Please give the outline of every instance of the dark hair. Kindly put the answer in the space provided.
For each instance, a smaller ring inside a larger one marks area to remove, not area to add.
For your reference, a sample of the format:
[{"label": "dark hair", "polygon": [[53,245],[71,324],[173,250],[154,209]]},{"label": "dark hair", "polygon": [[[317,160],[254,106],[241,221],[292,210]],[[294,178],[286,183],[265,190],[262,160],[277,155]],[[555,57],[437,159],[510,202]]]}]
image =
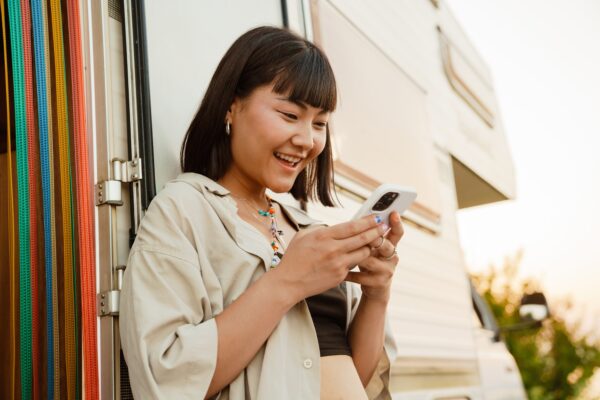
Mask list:
[{"label": "dark hair", "polygon": [[[210,82],[200,106],[187,131],[181,149],[181,167],[184,172],[196,172],[215,180],[220,179],[228,170],[232,159],[229,136],[224,132],[226,113],[236,97],[243,99],[250,95],[257,87],[274,83],[274,92],[288,96],[290,100],[304,103],[329,112],[335,110],[337,101],[336,83],[333,72],[325,54],[312,43],[285,29],[270,27],[258,27],[247,32],[236,40],[221,60]],[[333,161],[329,128],[326,129],[326,144],[322,152],[298,175],[290,192],[297,200],[305,201],[317,199],[326,206],[334,206],[331,194],[333,187]]]}]

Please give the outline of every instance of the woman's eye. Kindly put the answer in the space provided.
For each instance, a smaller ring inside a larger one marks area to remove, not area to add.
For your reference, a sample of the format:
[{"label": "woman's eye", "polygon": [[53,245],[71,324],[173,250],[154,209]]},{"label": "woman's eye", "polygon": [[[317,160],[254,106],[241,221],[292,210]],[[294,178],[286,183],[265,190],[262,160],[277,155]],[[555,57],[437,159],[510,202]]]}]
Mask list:
[{"label": "woman's eye", "polygon": [[294,114],[280,111],[280,113],[286,117],[286,118],[294,120],[297,120],[298,117]]},{"label": "woman's eye", "polygon": [[315,124],[314,124],[318,129],[322,130],[326,128],[327,123],[325,122],[315,122]]}]

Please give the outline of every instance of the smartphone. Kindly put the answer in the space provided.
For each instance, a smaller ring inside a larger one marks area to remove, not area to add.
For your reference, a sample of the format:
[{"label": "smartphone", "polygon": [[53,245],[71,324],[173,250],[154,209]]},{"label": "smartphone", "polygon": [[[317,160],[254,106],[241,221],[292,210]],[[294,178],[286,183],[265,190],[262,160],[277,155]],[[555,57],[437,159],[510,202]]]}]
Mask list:
[{"label": "smartphone", "polygon": [[352,219],[357,219],[370,214],[380,216],[383,222],[390,226],[389,219],[390,214],[396,210],[401,216],[415,199],[417,195],[416,190],[411,187],[407,187],[394,184],[382,184],[372,192],[370,196],[363,204]]}]

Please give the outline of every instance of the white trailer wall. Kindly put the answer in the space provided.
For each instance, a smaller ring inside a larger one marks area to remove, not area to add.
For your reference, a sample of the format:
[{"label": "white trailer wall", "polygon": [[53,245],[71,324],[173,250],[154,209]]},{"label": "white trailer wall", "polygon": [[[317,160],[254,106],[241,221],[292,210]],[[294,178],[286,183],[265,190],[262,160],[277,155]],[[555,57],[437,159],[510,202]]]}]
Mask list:
[{"label": "white trailer wall", "polygon": [[146,1],[146,20],[154,150],[157,191],[161,190],[165,183],[179,173],[179,154],[182,141],[190,122],[199,106],[205,90],[219,61],[233,41],[243,33],[252,28],[261,25],[282,26],[282,17],[281,2],[277,0],[262,0],[246,1],[238,0],[216,1],[179,0],[175,1]]}]

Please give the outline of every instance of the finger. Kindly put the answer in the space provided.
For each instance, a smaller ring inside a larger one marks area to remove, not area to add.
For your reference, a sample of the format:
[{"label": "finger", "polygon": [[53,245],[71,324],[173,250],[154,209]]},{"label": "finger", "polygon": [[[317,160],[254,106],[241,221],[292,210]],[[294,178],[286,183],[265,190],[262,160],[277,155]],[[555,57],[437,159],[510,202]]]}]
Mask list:
[{"label": "finger", "polygon": [[389,269],[390,267],[392,271],[394,271],[399,262],[399,257],[397,253],[395,253],[388,259],[378,258],[380,261],[386,264]]},{"label": "finger", "polygon": [[372,255],[376,256],[381,255],[385,256],[386,255],[391,255],[395,249],[395,247],[385,236],[381,236],[369,243],[369,247],[371,247],[372,251]]},{"label": "finger", "polygon": [[377,258],[372,256],[371,255],[358,264],[358,266],[361,272],[376,273],[377,271]]},{"label": "finger", "polygon": [[361,285],[368,286],[372,285],[374,280],[372,276],[371,277],[368,273],[360,272],[356,272],[350,271],[352,272],[349,272],[344,280],[357,283]]},{"label": "finger", "polygon": [[[386,237],[391,243],[395,247],[398,243],[402,237],[404,233],[404,229],[401,220],[400,215],[396,210],[390,214],[389,220],[390,222],[390,230]],[[386,253],[389,254],[391,253]]]},{"label": "finger", "polygon": [[382,236],[387,229],[387,225],[383,224],[380,224],[366,231],[364,231],[354,236],[347,238],[338,240],[339,245],[342,252],[349,252],[361,247],[367,246],[371,249],[370,243],[379,241],[377,238]]},{"label": "finger", "polygon": [[386,236],[382,235],[380,236],[379,236],[373,241],[369,243],[369,247],[370,247],[375,250],[379,249],[384,243],[385,237]]},{"label": "finger", "polygon": [[381,217],[372,215],[368,215],[359,219],[350,221],[343,223],[334,225],[328,228],[327,229],[332,238],[337,239],[343,239],[357,235],[365,231],[375,227],[382,223]]},{"label": "finger", "polygon": [[378,275],[382,275],[389,276],[393,275],[397,261],[393,257],[388,261],[380,258],[371,256],[369,257],[359,264],[359,268],[371,274]]},{"label": "finger", "polygon": [[340,256],[340,262],[342,262],[342,265],[346,265],[349,270],[353,268],[357,265],[361,263],[370,256],[370,248],[367,246],[362,246],[362,247],[346,253]]},{"label": "finger", "polygon": [[385,258],[389,257],[393,254],[396,249],[394,245],[390,240],[386,239],[380,248],[378,248],[375,255],[378,256]]}]

